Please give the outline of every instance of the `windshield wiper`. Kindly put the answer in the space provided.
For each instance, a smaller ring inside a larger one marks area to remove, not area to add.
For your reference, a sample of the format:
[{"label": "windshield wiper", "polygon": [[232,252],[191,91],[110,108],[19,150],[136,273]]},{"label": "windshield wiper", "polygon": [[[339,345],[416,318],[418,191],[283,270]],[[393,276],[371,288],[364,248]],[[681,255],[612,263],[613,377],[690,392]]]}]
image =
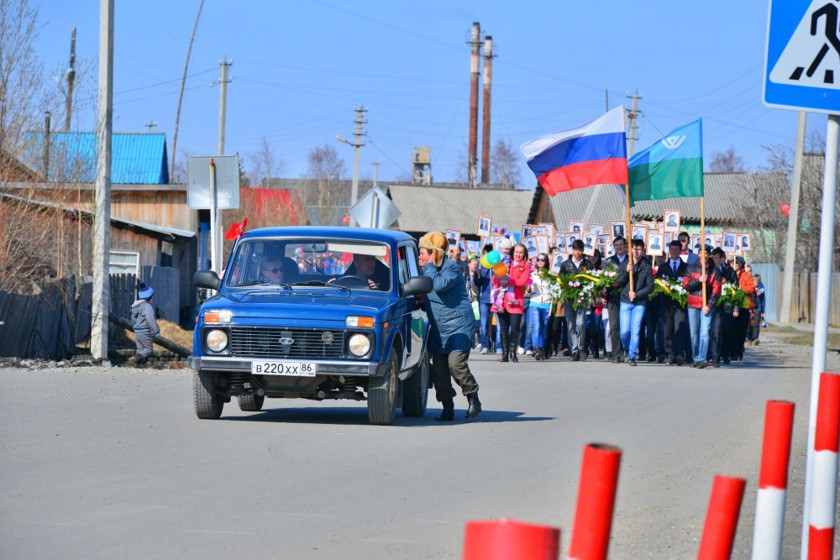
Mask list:
[{"label": "windshield wiper", "polygon": [[263,286],[275,285],[282,289],[287,290],[292,290],[292,284],[276,284],[272,282],[268,281],[260,280],[252,280],[238,285],[237,287],[241,287],[256,286],[258,285]]},{"label": "windshield wiper", "polygon": [[351,292],[351,290],[345,286],[334,284],[329,283],[317,280],[311,280],[306,282],[297,282],[292,284],[291,286],[311,286],[324,287],[335,288],[343,290],[347,292]]}]

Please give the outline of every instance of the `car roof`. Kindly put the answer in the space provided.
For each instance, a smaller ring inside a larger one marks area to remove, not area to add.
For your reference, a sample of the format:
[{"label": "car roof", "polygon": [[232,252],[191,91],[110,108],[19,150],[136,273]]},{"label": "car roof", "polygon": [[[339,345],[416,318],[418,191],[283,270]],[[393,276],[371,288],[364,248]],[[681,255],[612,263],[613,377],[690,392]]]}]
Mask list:
[{"label": "car roof", "polygon": [[390,243],[396,243],[407,240],[413,240],[413,237],[406,233],[394,230],[359,228],[311,226],[292,226],[288,227],[261,228],[248,231],[242,235],[242,239],[266,237],[311,237],[349,239],[368,241],[376,241]]}]

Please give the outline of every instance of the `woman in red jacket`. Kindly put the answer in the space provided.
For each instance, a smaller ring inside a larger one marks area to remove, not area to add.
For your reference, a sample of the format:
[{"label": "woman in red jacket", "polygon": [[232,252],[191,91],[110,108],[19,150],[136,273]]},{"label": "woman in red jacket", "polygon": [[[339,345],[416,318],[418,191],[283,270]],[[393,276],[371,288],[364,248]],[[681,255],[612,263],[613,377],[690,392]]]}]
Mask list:
[{"label": "woman in red jacket", "polygon": [[[708,259],[711,248],[707,246],[705,250],[700,252],[699,262],[689,266],[688,273],[683,279],[683,287],[688,291],[687,302],[687,310],[692,350],[693,367],[702,369],[710,365],[707,358],[710,336],[710,329],[717,301],[720,296],[722,287],[722,278],[719,270],[711,263],[707,262],[705,275],[703,271],[701,262]],[[703,290],[704,283],[706,287],[706,300],[704,303]]]},{"label": "woman in red jacket", "polygon": [[511,250],[507,276],[493,278],[494,295],[493,300],[497,302],[496,307],[498,326],[500,330],[502,350],[501,362],[518,362],[516,347],[521,327],[524,309],[525,290],[531,276],[531,266],[528,260],[528,252],[525,246],[517,243]]}]

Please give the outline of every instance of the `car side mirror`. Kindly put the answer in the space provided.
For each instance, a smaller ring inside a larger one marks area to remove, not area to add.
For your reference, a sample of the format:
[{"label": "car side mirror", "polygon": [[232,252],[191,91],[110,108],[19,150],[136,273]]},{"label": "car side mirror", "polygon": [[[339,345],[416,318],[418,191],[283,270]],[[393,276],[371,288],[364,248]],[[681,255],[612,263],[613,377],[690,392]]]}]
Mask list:
[{"label": "car side mirror", "polygon": [[420,276],[416,277],[412,277],[403,285],[403,295],[417,295],[429,293],[433,291],[433,283],[431,278],[424,276]]},{"label": "car side mirror", "polygon": [[215,271],[196,271],[192,280],[197,287],[210,289],[218,291],[222,283]]}]

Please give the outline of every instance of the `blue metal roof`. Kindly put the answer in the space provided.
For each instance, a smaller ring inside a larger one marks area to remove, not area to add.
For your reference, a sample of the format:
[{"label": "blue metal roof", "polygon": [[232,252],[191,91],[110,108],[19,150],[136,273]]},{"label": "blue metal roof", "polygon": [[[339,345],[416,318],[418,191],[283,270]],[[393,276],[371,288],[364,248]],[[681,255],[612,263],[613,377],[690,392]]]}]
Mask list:
[{"label": "blue metal roof", "polygon": [[[112,157],[111,182],[121,184],[169,184],[169,174],[165,133],[113,133],[112,138]],[[55,181],[90,182],[95,181],[97,139],[93,132],[52,132],[50,139],[50,161],[48,179]],[[43,168],[44,132],[32,132],[26,134],[26,145],[24,158],[29,165],[46,177]]]},{"label": "blue metal roof", "polygon": [[246,231],[243,235],[243,239],[251,237],[314,237],[324,239],[349,239],[395,243],[403,240],[414,239],[408,234],[394,230],[321,226],[291,226],[289,227],[263,228]]}]

